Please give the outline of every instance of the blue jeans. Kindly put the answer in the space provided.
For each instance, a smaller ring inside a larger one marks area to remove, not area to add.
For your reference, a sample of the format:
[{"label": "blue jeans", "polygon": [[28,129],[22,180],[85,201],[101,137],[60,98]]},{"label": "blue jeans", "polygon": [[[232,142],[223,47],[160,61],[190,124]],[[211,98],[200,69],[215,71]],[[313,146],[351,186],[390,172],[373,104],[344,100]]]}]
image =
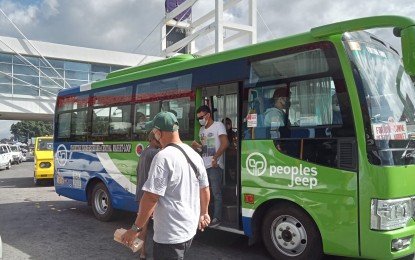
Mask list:
[{"label": "blue jeans", "polygon": [[221,219],[222,215],[222,180],[223,170],[219,167],[212,167],[207,169],[207,173],[209,182],[214,200],[214,214],[212,219],[214,218]]}]

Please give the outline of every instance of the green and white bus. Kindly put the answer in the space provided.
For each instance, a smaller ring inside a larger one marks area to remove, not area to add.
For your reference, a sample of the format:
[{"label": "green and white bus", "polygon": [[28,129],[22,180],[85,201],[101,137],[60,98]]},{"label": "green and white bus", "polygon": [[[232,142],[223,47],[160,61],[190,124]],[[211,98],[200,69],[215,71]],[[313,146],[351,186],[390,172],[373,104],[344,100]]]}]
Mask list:
[{"label": "green and white bus", "polygon": [[[415,252],[415,89],[411,76],[415,75],[415,22],[409,18],[394,16],[377,16],[357,19],[313,28],[308,32],[202,57],[183,55],[141,66],[124,69],[110,73],[105,80],[61,91],[57,98],[54,133],[55,172],[54,177],[56,192],[63,196],[91,204],[96,218],[105,221],[110,220],[116,210],[137,211],[137,204],[134,200],[136,181],[136,167],[142,150],[148,144],[141,120],[149,121],[160,111],[172,111],[178,116],[181,139],[188,143],[197,138],[199,129],[195,111],[202,104],[210,105],[215,121],[231,118],[236,136],[235,142],[227,152],[223,183],[223,220],[220,229],[249,236],[252,242],[262,241],[274,259],[320,259],[324,254],[377,259],[390,259],[399,258]],[[402,58],[395,49],[382,40],[364,30],[392,26],[402,45]],[[274,92],[282,89],[286,92],[283,123],[267,123],[267,113],[274,109]]]}]

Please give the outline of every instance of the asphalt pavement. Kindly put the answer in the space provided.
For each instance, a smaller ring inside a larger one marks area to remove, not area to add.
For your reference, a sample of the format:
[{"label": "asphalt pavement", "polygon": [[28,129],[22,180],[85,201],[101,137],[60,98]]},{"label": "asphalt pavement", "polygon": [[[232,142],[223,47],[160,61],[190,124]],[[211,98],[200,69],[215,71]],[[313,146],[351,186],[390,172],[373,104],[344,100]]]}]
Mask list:
[{"label": "asphalt pavement", "polygon": [[[0,240],[0,252],[2,248],[3,260],[23,260],[27,259],[52,260],[69,259],[73,260],[96,259],[105,260],[124,259],[138,259],[138,253],[133,254],[130,249],[114,241],[113,234],[117,228],[129,228],[135,219],[136,213],[122,212],[118,214],[117,219],[111,222],[101,222],[95,219],[91,209],[86,203],[71,200],[57,195],[51,182],[36,187],[33,182],[33,175],[34,165],[32,156],[27,161],[17,165],[13,165],[11,169],[0,171],[0,233],[2,244]],[[227,260],[235,259],[246,260],[270,260],[271,258],[261,243],[249,246],[247,237],[215,229],[206,229],[206,232],[198,232],[191,246],[187,259],[208,260],[216,259]],[[326,256],[323,260],[350,260],[353,258]],[[413,255],[402,259],[407,260],[415,259]]]}]

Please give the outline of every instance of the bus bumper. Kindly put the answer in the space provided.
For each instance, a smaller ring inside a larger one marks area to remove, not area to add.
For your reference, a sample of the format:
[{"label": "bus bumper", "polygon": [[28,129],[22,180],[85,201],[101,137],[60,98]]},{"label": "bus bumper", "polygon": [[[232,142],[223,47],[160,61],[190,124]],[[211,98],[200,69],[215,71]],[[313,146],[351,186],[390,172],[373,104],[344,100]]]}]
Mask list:
[{"label": "bus bumper", "polygon": [[401,258],[414,253],[415,251],[415,243],[414,239],[415,231],[415,226],[411,226],[403,229],[399,229],[391,231],[370,231],[370,239],[367,239],[366,244],[363,239],[361,245],[362,251],[362,257],[366,258],[375,259],[394,259]]}]

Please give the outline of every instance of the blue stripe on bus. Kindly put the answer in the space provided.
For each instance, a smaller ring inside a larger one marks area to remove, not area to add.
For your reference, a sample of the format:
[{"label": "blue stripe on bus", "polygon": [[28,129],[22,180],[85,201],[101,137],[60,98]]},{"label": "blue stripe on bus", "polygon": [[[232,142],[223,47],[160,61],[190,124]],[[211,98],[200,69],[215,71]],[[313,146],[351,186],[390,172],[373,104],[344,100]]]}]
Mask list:
[{"label": "blue stripe on bus", "polygon": [[59,96],[69,95],[74,94],[80,93],[80,88],[79,86],[77,87],[73,87],[65,89],[60,90]]},{"label": "blue stripe on bus", "polygon": [[242,221],[244,233],[245,235],[251,237],[253,236],[252,225],[252,218],[248,217],[242,217]]}]

